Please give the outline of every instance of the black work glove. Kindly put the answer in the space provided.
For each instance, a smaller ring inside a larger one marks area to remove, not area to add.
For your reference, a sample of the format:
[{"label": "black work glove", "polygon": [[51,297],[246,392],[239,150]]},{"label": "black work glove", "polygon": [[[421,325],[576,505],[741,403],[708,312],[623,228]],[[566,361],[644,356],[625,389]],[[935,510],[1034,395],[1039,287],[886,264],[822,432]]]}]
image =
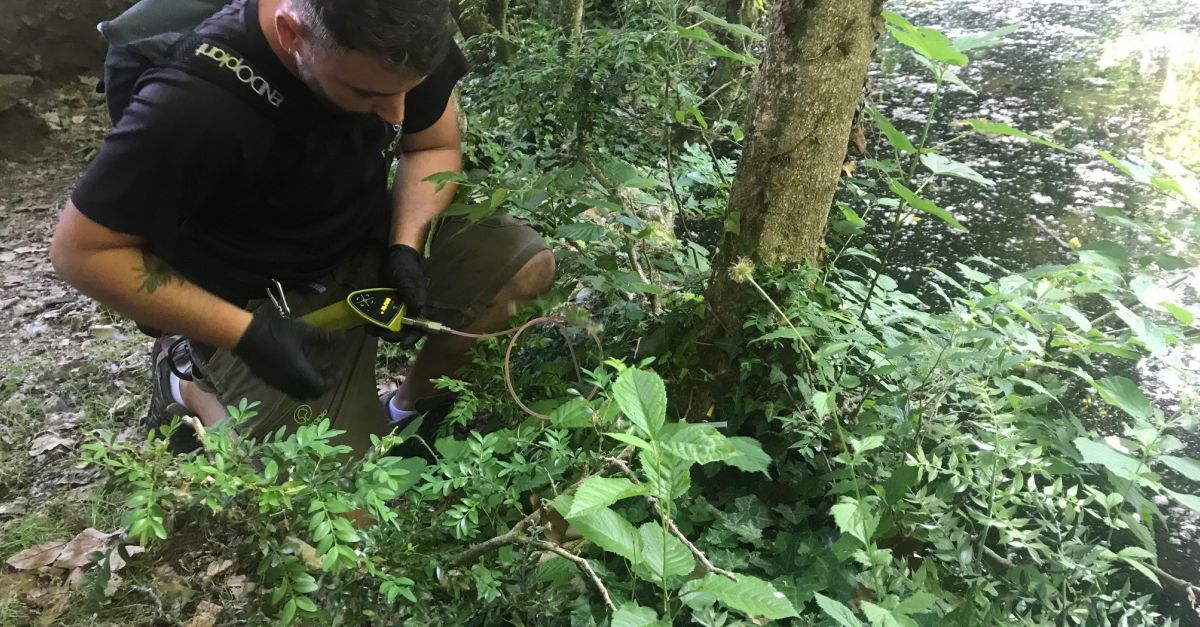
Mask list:
[{"label": "black work glove", "polygon": [[312,355],[332,345],[336,340],[335,333],[293,320],[279,317],[272,313],[261,311],[254,314],[251,323],[232,352],[243,360],[252,373],[271,386],[294,398],[303,399],[317,398],[337,385],[342,375],[335,364],[315,362]]},{"label": "black work glove", "polygon": [[[394,244],[388,248],[382,272],[384,286],[398,289],[400,293],[399,297],[406,308],[405,317],[425,318],[427,292],[427,280],[424,273],[424,259],[420,252],[405,244]],[[416,327],[405,326],[398,332],[392,332],[372,324],[372,332],[386,341],[396,343],[405,348],[411,348],[424,333]]]}]

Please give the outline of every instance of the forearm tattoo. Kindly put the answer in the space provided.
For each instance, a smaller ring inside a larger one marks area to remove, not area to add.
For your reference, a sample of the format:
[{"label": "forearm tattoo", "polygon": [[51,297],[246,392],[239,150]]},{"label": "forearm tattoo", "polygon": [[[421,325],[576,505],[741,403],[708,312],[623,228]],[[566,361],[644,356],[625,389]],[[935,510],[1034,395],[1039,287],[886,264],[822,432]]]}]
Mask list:
[{"label": "forearm tattoo", "polygon": [[138,273],[140,281],[139,291],[143,291],[152,295],[157,289],[176,281],[182,282],[182,277],[164,261],[147,251],[142,250],[142,266],[134,269]]}]

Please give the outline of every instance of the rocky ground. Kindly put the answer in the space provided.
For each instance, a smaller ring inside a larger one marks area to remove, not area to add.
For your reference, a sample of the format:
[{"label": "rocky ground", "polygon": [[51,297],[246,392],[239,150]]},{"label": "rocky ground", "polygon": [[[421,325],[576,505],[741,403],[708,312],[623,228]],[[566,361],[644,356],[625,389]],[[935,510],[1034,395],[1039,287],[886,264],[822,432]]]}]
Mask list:
[{"label": "rocky ground", "polygon": [[[121,438],[142,437],[138,425],[147,400],[149,341],[129,323],[79,294],[56,277],[48,258],[48,243],[57,217],[70,189],[101,141],[109,123],[94,78],[84,77],[53,87],[40,87],[18,77],[0,77],[0,284],[0,518],[0,557],[9,563],[0,569],[0,624],[186,624],[196,627],[214,624],[214,605],[193,595],[195,583],[211,582],[230,566],[193,561],[192,571],[180,575],[170,563],[122,579],[119,571],[102,592],[114,602],[97,616],[102,601],[82,602],[90,594],[84,574],[90,552],[111,545],[120,526],[122,496],[108,493],[100,469],[78,467],[80,448],[100,429],[120,434]],[[224,573],[220,581],[241,583],[232,573]]]}]

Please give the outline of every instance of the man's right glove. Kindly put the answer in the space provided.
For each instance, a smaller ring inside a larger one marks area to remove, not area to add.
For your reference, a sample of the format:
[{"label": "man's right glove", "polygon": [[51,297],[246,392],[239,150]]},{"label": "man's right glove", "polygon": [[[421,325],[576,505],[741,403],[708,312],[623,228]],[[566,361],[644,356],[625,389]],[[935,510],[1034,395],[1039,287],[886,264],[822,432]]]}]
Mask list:
[{"label": "man's right glove", "polygon": [[[420,252],[406,245],[397,244],[389,246],[384,261],[381,276],[384,285],[398,289],[400,293],[400,298],[406,308],[406,316],[417,318],[426,317],[427,281],[424,272],[424,259]],[[406,326],[396,333],[372,326],[368,330],[385,341],[397,344],[406,349],[411,349],[424,333],[418,327]]]},{"label": "man's right glove", "polygon": [[315,362],[312,356],[321,352],[336,341],[335,333],[293,320],[279,317],[271,313],[261,311],[254,314],[250,324],[234,349],[233,354],[243,360],[251,372],[268,384],[294,398],[303,399],[317,398],[337,385],[342,375],[335,364]]}]

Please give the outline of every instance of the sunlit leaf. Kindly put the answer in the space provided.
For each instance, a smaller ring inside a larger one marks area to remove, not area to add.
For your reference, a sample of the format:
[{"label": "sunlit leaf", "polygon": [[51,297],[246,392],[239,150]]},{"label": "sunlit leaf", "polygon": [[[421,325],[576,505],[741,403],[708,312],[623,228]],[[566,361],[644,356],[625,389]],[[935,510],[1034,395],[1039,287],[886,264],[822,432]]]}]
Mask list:
[{"label": "sunlit leaf", "polygon": [[[589,514],[568,520],[571,524],[583,537],[605,550],[625,558],[635,563],[641,560],[640,541],[636,529],[622,516],[610,508],[603,508]],[[560,501],[557,498],[554,502],[556,508],[561,514]],[[561,506],[569,507],[572,501],[566,500]]]},{"label": "sunlit leaf", "polygon": [[731,23],[724,19],[710,13],[697,6],[691,6],[687,11],[699,16],[706,22],[714,25],[740,36],[746,37],[753,40],[760,41],[766,38],[746,25]]},{"label": "sunlit leaf", "polygon": [[655,436],[665,422],[667,398],[664,383],[656,373],[635,368],[628,368],[619,375],[612,388],[614,398],[624,414],[645,434],[651,436]]},{"label": "sunlit leaf", "polygon": [[1090,382],[1093,386],[1107,402],[1123,411],[1136,419],[1146,420],[1153,416],[1155,408],[1135,382],[1123,376],[1112,376]]},{"label": "sunlit leaf", "polygon": [[1166,490],[1172,497],[1185,506],[1191,509],[1195,513],[1200,514],[1200,496],[1175,492],[1170,490]]},{"label": "sunlit leaf", "polygon": [[1096,441],[1083,437],[1075,438],[1073,443],[1081,455],[1084,463],[1098,464],[1103,466],[1118,477],[1131,480],[1137,477],[1141,465],[1138,460],[1114,449],[1105,443]]},{"label": "sunlit leaf", "polygon": [[610,627],[651,627],[660,625],[657,614],[653,609],[639,606],[635,603],[625,603],[611,617]]},{"label": "sunlit leaf", "polygon": [[880,113],[873,107],[867,107],[866,111],[868,115],[876,124],[891,144],[896,149],[906,153],[916,153],[917,149],[906,135],[895,127],[892,122]]},{"label": "sunlit leaf", "polygon": [[993,122],[982,119],[972,119],[967,121],[974,129],[982,133],[996,135],[1016,137],[1061,151],[1074,154],[1075,151],[1056,143],[1030,134],[1015,128],[1007,124],[999,122]]},{"label": "sunlit leaf", "polygon": [[939,218],[957,230],[964,232],[968,230],[955,218],[948,212],[927,199],[919,197],[911,190],[898,181],[894,180],[889,182],[891,190],[905,201],[909,206]]},{"label": "sunlit leaf", "polygon": [[575,492],[571,508],[563,517],[571,519],[590,514],[607,507],[625,498],[648,493],[648,488],[638,485],[623,477],[608,478],[604,477],[589,477],[582,482]]},{"label": "sunlit leaf", "polygon": [[726,606],[756,619],[777,620],[799,616],[796,610],[786,595],[776,589],[771,583],[749,575],[738,574],[736,582],[717,574],[708,574],[704,578],[690,581],[681,589],[681,595],[700,592],[710,595]]},{"label": "sunlit leaf", "polygon": [[957,66],[964,66],[969,62],[968,57],[953,47],[949,39],[938,30],[928,27],[915,27],[905,19],[897,14],[886,10],[882,15],[890,26],[889,32],[897,41],[911,48],[919,55],[938,61]]},{"label": "sunlit leaf", "polygon": [[961,52],[965,52],[971,50],[995,46],[1004,43],[1006,38],[1021,28],[1016,24],[1006,26],[987,32],[959,37],[952,40],[952,44],[955,49]]},{"label": "sunlit leaf", "polygon": [[659,443],[660,450],[681,459],[700,464],[704,464],[721,461],[738,454],[738,450],[731,444],[725,436],[709,425],[682,423],[670,433],[669,437],[663,437]]},{"label": "sunlit leaf", "polygon": [[693,554],[673,535],[657,522],[644,523],[637,531],[641,542],[641,558],[640,563],[648,572],[653,580],[659,582],[672,578],[690,574],[695,567]]},{"label": "sunlit leaf", "polygon": [[841,531],[859,539],[864,546],[869,545],[870,541],[874,534],[879,522],[879,516],[871,511],[870,505],[865,502],[861,502],[849,497],[843,497],[842,501],[831,507],[830,512],[836,524]]},{"label": "sunlit leaf", "polygon": [[922,164],[936,175],[952,176],[975,182],[988,187],[995,186],[994,181],[985,177],[967,165],[935,153],[927,153],[920,156]]},{"label": "sunlit leaf", "polygon": [[1192,458],[1180,457],[1168,455],[1163,455],[1157,460],[1183,475],[1192,481],[1196,481],[1200,482],[1200,461]]}]

